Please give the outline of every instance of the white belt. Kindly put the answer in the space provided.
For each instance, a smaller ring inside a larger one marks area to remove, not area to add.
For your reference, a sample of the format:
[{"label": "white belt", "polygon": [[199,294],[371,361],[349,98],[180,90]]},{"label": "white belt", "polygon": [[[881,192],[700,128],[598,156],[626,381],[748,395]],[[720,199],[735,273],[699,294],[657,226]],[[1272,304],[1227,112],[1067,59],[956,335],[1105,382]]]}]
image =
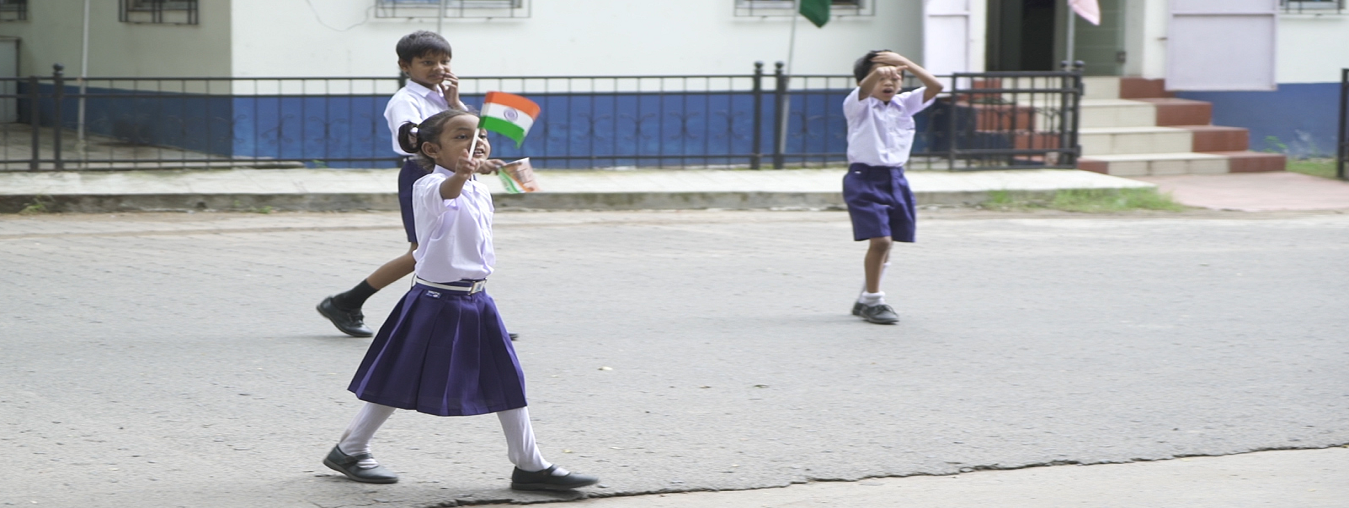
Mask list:
[{"label": "white belt", "polygon": [[473,281],[471,286],[457,286],[430,282],[418,277],[414,277],[414,283],[436,288],[453,291],[465,292],[469,294],[480,292],[485,290],[486,280]]}]

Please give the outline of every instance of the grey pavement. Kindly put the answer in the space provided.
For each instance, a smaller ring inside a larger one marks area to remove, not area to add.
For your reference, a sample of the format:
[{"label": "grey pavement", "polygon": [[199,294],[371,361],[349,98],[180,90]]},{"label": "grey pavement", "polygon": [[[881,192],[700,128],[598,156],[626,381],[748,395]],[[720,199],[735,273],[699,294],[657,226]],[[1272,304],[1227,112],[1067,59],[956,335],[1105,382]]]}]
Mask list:
[{"label": "grey pavement", "polygon": [[1213,209],[1252,212],[1264,211],[1349,209],[1349,182],[1340,180],[1323,178],[1292,172],[1269,172],[1265,173],[1241,173],[1221,175],[1180,175],[1141,177],[1137,180],[1156,184],[1160,192],[1170,193],[1175,200],[1183,204]]},{"label": "grey pavement", "polygon": [[[566,501],[605,506],[657,506],[681,492],[705,492],[680,506],[1237,506],[1340,507],[1348,505],[1344,444],[1349,444],[1349,313],[1342,312],[1349,287],[1349,215],[1331,212],[1203,212],[1085,215],[1050,212],[1007,214],[940,208],[921,212],[918,244],[898,246],[884,286],[904,320],[897,326],[866,325],[847,313],[860,281],[861,244],[851,242],[846,214],[836,211],[505,212],[497,214],[498,269],[489,286],[511,328],[528,378],[532,417],[544,454],[567,468],[600,475],[604,484],[571,497],[518,493],[504,489],[510,468],[495,419],[396,414],[374,441],[376,457],[404,477],[395,486],[356,485],[318,463],[359,405],[344,387],[370,341],[342,336],[312,310],[322,296],[347,288],[405,247],[396,213],[0,215],[0,448],[0,504],[18,506],[429,506]],[[365,307],[373,325],[392,307],[404,282],[377,294]]]},{"label": "grey pavement", "polygon": [[[345,170],[321,169],[224,169],[216,170],[173,170],[57,172],[0,172],[0,212],[14,213],[33,203],[44,202],[52,211],[93,213],[127,211],[244,211],[265,209],[291,211],[397,210],[396,169]],[[497,192],[497,208],[625,210],[658,209],[745,209],[842,207],[841,184],[843,168],[811,170],[686,170],[554,171],[540,172],[541,193],[505,194],[495,176],[482,179]],[[1149,187],[1153,184],[1077,170],[913,171],[908,173],[919,204],[969,205],[986,201],[991,191],[1005,191],[1026,198],[1045,198],[1062,189],[1109,189]]]}]

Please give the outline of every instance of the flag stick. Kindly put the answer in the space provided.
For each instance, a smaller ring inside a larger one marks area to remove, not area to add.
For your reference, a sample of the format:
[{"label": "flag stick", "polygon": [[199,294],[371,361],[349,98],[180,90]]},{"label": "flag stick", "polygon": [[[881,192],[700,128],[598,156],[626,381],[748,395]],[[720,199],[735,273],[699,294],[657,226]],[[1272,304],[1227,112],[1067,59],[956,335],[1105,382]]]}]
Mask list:
[{"label": "flag stick", "polygon": [[1062,70],[1066,71],[1072,69],[1074,65],[1075,25],[1075,19],[1076,17],[1071,5],[1065,3],[1067,14],[1065,65],[1066,67]]},{"label": "flag stick", "polygon": [[473,134],[473,139],[470,146],[468,154],[469,159],[473,159],[473,154],[475,150],[478,139],[478,130],[479,129],[475,128]]}]

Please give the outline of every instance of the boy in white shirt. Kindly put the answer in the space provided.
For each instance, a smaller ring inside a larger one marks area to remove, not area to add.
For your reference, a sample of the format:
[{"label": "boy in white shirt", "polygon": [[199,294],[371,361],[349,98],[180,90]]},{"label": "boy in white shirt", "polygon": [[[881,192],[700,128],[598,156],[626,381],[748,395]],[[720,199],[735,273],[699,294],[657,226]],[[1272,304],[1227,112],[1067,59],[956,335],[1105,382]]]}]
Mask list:
[{"label": "boy in white shirt", "polygon": [[397,138],[400,127],[407,123],[417,124],[436,114],[449,109],[468,110],[459,98],[457,77],[450,70],[452,50],[448,42],[437,33],[426,31],[418,31],[402,37],[396,45],[400,68],[410,81],[392,96],[385,110],[385,116],[391,133],[393,150],[405,158],[399,177],[398,192],[404,227],[410,247],[407,252],[381,266],[360,283],[348,291],[327,297],[316,307],[319,313],[330,320],[339,330],[351,336],[362,337],[372,336],[373,332],[363,321],[362,306],[368,298],[381,289],[413,272],[414,266],[413,253],[417,247],[412,205],[412,184],[428,172],[416,163],[412,154],[402,149]]},{"label": "boy in white shirt", "polygon": [[[904,174],[904,165],[908,160],[915,133],[914,115],[931,105],[943,86],[933,75],[908,59],[890,50],[870,51],[855,63],[854,73],[859,85],[845,100],[843,108],[848,127],[848,169],[843,182],[843,193],[848,209],[856,241],[868,240],[870,244],[864,259],[865,281],[863,290],[851,312],[872,323],[891,324],[900,321],[897,313],[885,301],[880,286],[893,241],[914,243],[916,216],[913,195]],[[900,93],[905,70],[913,73],[925,85],[915,90]]]}]

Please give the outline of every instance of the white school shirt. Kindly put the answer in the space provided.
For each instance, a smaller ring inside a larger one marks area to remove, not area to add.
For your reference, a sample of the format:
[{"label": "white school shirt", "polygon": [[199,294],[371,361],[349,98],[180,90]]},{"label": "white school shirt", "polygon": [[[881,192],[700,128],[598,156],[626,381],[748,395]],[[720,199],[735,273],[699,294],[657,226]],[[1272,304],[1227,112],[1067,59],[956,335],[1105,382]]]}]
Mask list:
[{"label": "white school shirt", "polygon": [[402,150],[397,137],[400,127],[407,122],[418,123],[440,112],[450,109],[449,105],[440,91],[431,89],[410,80],[406,85],[393,95],[387,105],[384,114],[391,132],[392,143],[394,151],[405,156],[414,155]]},{"label": "white school shirt", "polygon": [[860,87],[854,89],[845,100],[843,108],[848,127],[847,138],[847,157],[849,163],[861,163],[873,166],[898,167],[908,162],[916,131],[913,116],[932,104],[936,99],[924,102],[925,87],[898,94],[887,104],[873,97],[858,101]]},{"label": "white school shirt", "polygon": [[491,226],[494,212],[491,195],[487,187],[473,178],[466,182],[460,195],[453,199],[442,199],[439,186],[454,173],[437,165],[433,171],[415,182],[413,189],[413,209],[418,247],[414,252],[416,276],[430,282],[444,283],[467,279],[486,279],[493,271],[495,259]]}]

